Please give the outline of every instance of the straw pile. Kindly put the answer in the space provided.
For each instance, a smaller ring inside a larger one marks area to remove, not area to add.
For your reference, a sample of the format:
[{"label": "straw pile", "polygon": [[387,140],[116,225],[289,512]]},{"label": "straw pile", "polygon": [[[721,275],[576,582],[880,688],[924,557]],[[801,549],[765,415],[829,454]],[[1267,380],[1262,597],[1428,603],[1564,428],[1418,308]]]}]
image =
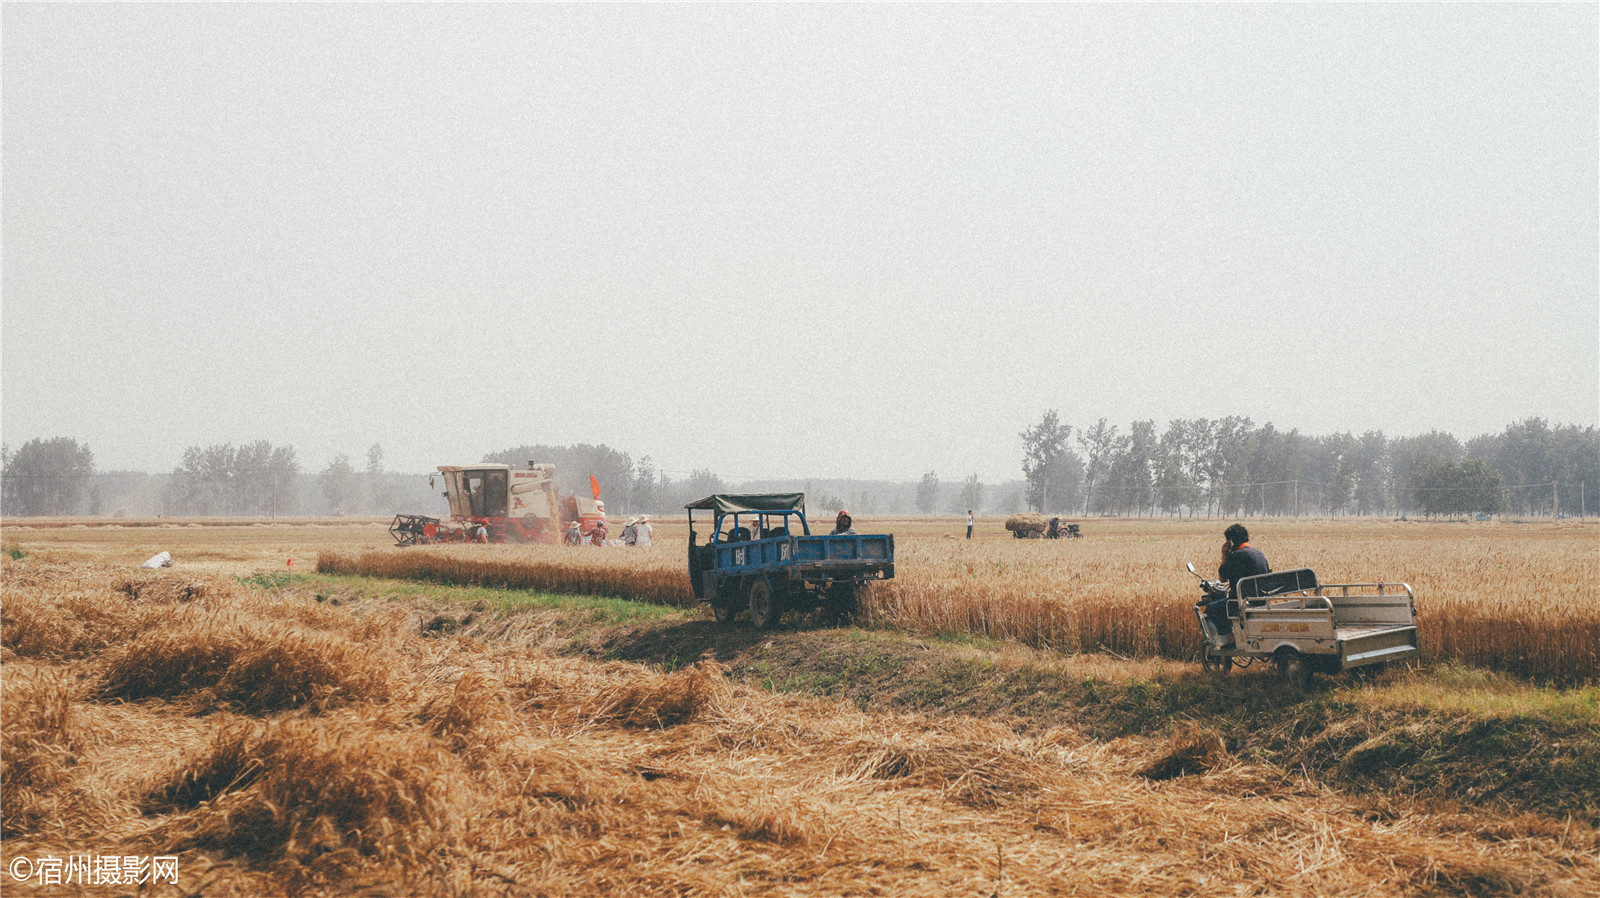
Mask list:
[{"label": "straw pile", "polygon": [[193,593],[180,583],[134,598],[114,572],[2,564],[5,619],[37,621],[47,611],[73,613],[54,642],[36,626],[4,653],[2,861],[50,854],[179,855],[180,885],[152,888],[154,894],[262,895],[355,893],[568,895],[1111,894],[1587,894],[1600,887],[1596,833],[1579,822],[1438,815],[1400,806],[1377,814],[1279,770],[1234,759],[1214,734],[1187,730],[1167,741],[1086,742],[1069,728],[1025,735],[1000,721],[863,713],[852,704],[774,696],[732,685],[710,660],[668,674],[623,663],[598,664],[458,635],[422,637],[414,615],[382,612],[363,618],[285,589],[266,593],[216,581]]},{"label": "straw pile", "polygon": [[1047,521],[1042,515],[1036,512],[1025,512],[1010,515],[1006,520],[1004,526],[1007,531],[1035,536],[1042,534],[1048,529]]}]

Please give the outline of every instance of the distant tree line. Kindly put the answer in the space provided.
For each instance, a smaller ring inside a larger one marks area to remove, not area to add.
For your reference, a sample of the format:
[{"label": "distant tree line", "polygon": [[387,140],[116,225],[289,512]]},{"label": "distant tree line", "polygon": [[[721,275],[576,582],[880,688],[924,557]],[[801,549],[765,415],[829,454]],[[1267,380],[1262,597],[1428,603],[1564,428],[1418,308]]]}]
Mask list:
[{"label": "distant tree line", "polygon": [[230,443],[205,447],[192,446],[186,449],[178,466],[173,470],[165,505],[167,513],[180,515],[269,516],[293,513],[299,504],[295,493],[300,466],[293,446],[274,446],[265,439],[236,446]]},{"label": "distant tree line", "polygon": [[[603,444],[527,444],[488,454],[483,461],[521,466],[531,462],[556,464],[561,489],[587,495],[593,475],[611,512],[676,513],[686,502],[716,492],[804,491],[813,514],[848,508],[858,514],[961,514],[1032,509],[1062,514],[1268,516],[1315,515],[1577,515],[1588,508],[1588,487],[1600,485],[1600,432],[1595,427],[1555,426],[1533,417],[1463,443],[1445,432],[1389,439],[1380,431],[1311,436],[1238,417],[1176,419],[1160,431],[1152,420],[1134,421],[1126,431],[1102,418],[1086,428],[1073,428],[1052,409],[1023,433],[1022,481],[985,486],[976,474],[945,482],[932,470],[916,481],[780,480],[731,484],[707,468],[671,477],[646,455],[639,459]],[[293,446],[276,446],[267,441],[188,447],[171,473],[96,472],[92,450],[71,437],[30,440],[15,451],[1,446],[0,509],[7,515],[146,514],[259,516],[343,514],[448,513],[426,476],[387,471],[381,445],[370,446],[360,470],[341,452],[314,476],[304,472]]]},{"label": "distant tree line", "polygon": [[1380,431],[1312,436],[1253,423],[1248,417],[1176,419],[1158,434],[1154,421],[1134,421],[1125,433],[1105,419],[1075,431],[1052,410],[1023,432],[1025,493],[1029,508],[1089,515],[1213,515],[1225,517],[1311,515],[1467,515],[1472,514],[1577,515],[1587,507],[1587,486],[1600,484],[1600,431],[1593,427],[1556,426],[1534,417],[1508,426],[1503,433],[1480,436],[1463,444],[1451,435],[1437,431],[1414,437],[1388,438]]},{"label": "distant tree line", "polygon": [[387,470],[384,461],[384,451],[380,444],[374,444],[367,450],[364,468],[358,471],[351,463],[348,455],[340,452],[317,476],[319,492],[327,510],[336,514],[384,515],[409,511],[423,514],[426,509],[406,509],[397,507],[404,492],[404,478],[398,478]]},{"label": "distant tree line", "polygon": [[266,440],[187,447],[171,472],[96,471],[90,449],[70,438],[31,441],[14,453],[4,448],[4,475],[0,506],[6,515],[231,516],[267,517],[295,515],[390,514],[402,502],[426,503],[430,494],[424,478],[385,471],[381,446],[370,447],[365,471],[355,471],[341,453],[318,475],[306,476],[293,446],[276,446]]},{"label": "distant tree line", "polygon": [[0,445],[0,506],[5,514],[33,516],[56,516],[72,514],[83,508],[94,514],[92,497],[89,493],[90,480],[95,472],[93,454],[89,448],[66,436],[48,439],[36,438],[26,443],[14,453],[8,448]]},{"label": "distant tree line", "polygon": [[608,507],[632,508],[637,491],[638,498],[649,500],[655,483],[654,468],[648,456],[636,464],[628,453],[600,444],[578,444],[567,446],[540,444],[527,444],[485,455],[481,461],[523,467],[530,463],[555,464],[557,485],[560,490],[587,496],[592,492],[590,476],[598,482]]}]

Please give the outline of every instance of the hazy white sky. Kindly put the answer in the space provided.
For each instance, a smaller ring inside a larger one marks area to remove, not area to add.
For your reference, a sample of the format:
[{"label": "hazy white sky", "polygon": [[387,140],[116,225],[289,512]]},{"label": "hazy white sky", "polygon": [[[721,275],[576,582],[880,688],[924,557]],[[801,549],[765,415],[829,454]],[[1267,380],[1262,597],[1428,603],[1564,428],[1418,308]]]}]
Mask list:
[{"label": "hazy white sky", "polygon": [[1310,433],[1449,430],[1464,439],[1530,416],[1589,426],[1600,418],[1600,183],[1596,4],[721,5],[4,4],[0,430],[12,449],[35,436],[73,436],[91,446],[101,469],[170,470],[186,446],[260,439],[293,444],[308,471],[381,442],[392,469],[422,471],[524,443],[604,442],[678,472],[706,466],[728,477],[1019,478],[1020,431],[1053,407],[1071,424],[1237,414]]}]

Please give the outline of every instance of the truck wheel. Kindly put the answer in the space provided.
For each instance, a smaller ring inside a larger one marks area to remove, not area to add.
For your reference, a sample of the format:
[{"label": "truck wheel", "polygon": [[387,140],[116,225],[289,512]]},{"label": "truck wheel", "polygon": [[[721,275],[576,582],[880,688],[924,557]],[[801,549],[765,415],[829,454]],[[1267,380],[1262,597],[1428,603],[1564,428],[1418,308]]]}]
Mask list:
[{"label": "truck wheel", "polygon": [[1206,672],[1215,676],[1226,676],[1235,664],[1232,656],[1215,655],[1207,648],[1202,649],[1202,667]]},{"label": "truck wheel", "polygon": [[715,619],[719,623],[728,623],[737,615],[738,611],[731,601],[719,597],[710,601]]},{"label": "truck wheel", "polygon": [[1273,655],[1281,683],[1297,689],[1309,688],[1312,676],[1312,671],[1303,654],[1291,649],[1281,649]]},{"label": "truck wheel", "polygon": [[748,606],[750,621],[757,629],[770,629],[776,625],[782,613],[780,601],[774,594],[770,584],[763,578],[757,578],[749,585]]}]

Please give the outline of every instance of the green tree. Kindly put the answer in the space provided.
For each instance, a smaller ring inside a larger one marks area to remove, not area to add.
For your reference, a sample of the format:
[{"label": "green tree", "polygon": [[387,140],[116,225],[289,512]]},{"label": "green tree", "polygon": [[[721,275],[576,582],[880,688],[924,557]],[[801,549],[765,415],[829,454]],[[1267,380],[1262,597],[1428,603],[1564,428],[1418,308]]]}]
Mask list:
[{"label": "green tree", "polygon": [[1083,507],[1085,497],[1083,490],[1085,465],[1078,453],[1070,448],[1065,448],[1052,464],[1047,473],[1047,494],[1049,507],[1060,510],[1069,510]]},{"label": "green tree", "polygon": [[1453,435],[1436,430],[1416,437],[1402,437],[1392,440],[1390,448],[1390,491],[1402,514],[1423,513],[1420,505],[1414,503],[1417,494],[1413,488],[1425,468],[1434,461],[1440,459],[1461,459],[1464,453],[1464,447]]},{"label": "green tree", "polygon": [[1183,508],[1192,512],[1205,502],[1205,493],[1201,485],[1203,476],[1202,454],[1204,433],[1201,421],[1173,419],[1159,441],[1157,451],[1158,457],[1157,492],[1159,505],[1168,513],[1180,513]]},{"label": "green tree", "polygon": [[1497,468],[1486,460],[1478,459],[1431,458],[1422,464],[1422,469],[1415,479],[1413,503],[1425,514],[1446,516],[1503,513],[1508,507],[1507,491],[1503,476]]},{"label": "green tree", "polygon": [[1351,433],[1345,432],[1315,437],[1310,443],[1306,468],[1308,479],[1317,484],[1317,501],[1319,513],[1331,514],[1343,512],[1348,506],[1354,494],[1354,474],[1353,461],[1348,462],[1351,470],[1347,471],[1342,501],[1336,511],[1335,506],[1335,481],[1339,480],[1340,468],[1356,452],[1357,442]]},{"label": "green tree", "polygon": [[939,488],[939,481],[935,471],[930,471],[923,475],[917,488],[916,505],[919,512],[924,515],[932,514],[936,508]]},{"label": "green tree", "polygon": [[167,503],[168,510],[176,514],[191,515],[219,515],[232,513],[234,461],[236,452],[231,443],[206,447],[192,446],[185,449],[179,465],[174,468]]},{"label": "green tree", "polygon": [[1358,514],[1363,515],[1381,514],[1390,507],[1386,487],[1390,480],[1391,468],[1388,442],[1382,431],[1369,431],[1360,438],[1355,459],[1356,469],[1356,482],[1353,496]]},{"label": "green tree", "polygon": [[1354,497],[1356,482],[1356,464],[1353,455],[1345,455],[1339,462],[1330,485],[1328,503],[1330,511],[1335,514],[1345,514],[1350,507]]},{"label": "green tree", "polygon": [[567,492],[587,496],[591,495],[590,476],[594,477],[599,484],[606,500],[627,504],[634,480],[634,464],[628,454],[604,445],[578,444],[567,446],[529,444],[485,455],[483,462],[509,464],[517,469],[531,462],[556,464],[556,481],[559,488]]},{"label": "green tree", "polygon": [[630,492],[630,509],[637,512],[657,513],[665,510],[660,507],[661,498],[664,494],[662,485],[657,481],[657,473],[651,456],[645,455],[638,463],[636,473]]},{"label": "green tree", "polygon": [[268,440],[257,440],[240,446],[234,457],[234,506],[230,513],[254,515],[276,515],[293,509],[294,486],[299,472],[299,465],[292,446],[273,446]]},{"label": "green tree", "polygon": [[1121,441],[1121,449],[1113,466],[1113,478],[1117,485],[1118,510],[1142,515],[1155,507],[1155,476],[1158,441],[1153,420],[1132,422],[1128,436]]},{"label": "green tree", "polygon": [[334,513],[345,513],[354,507],[361,494],[361,483],[346,454],[339,453],[319,475],[321,489],[328,504],[329,510]]},{"label": "green tree", "polygon": [[1247,442],[1248,466],[1252,485],[1245,489],[1244,506],[1246,514],[1256,513],[1277,515],[1296,513],[1299,481],[1303,479],[1306,440],[1296,431],[1280,432],[1269,422],[1252,432]]},{"label": "green tree", "polygon": [[[1118,429],[1116,425],[1108,425],[1106,418],[1101,418],[1087,431],[1080,431],[1077,439],[1084,458],[1084,514],[1092,513],[1096,499],[1095,484],[1109,473],[1118,447]],[[1101,508],[1107,503],[1101,502]]]},{"label": "green tree", "polygon": [[1186,508],[1193,510],[1204,501],[1204,493],[1174,458],[1167,456],[1162,461],[1156,486],[1157,500],[1162,510],[1176,515]]},{"label": "green tree", "polygon": [[978,474],[975,472],[963,480],[961,496],[962,502],[962,512],[970,510],[976,514],[981,511],[984,489],[983,485],[979,479]]},{"label": "green tree", "polygon": [[367,450],[367,461],[364,473],[366,499],[363,509],[366,513],[389,513],[394,510],[396,499],[394,485],[387,472],[384,460],[384,451],[380,444],[375,443]]},{"label": "green tree", "polygon": [[692,472],[679,488],[679,499],[673,504],[680,506],[709,495],[728,492],[728,486],[721,478],[709,469],[698,469]]},{"label": "green tree", "polygon": [[1552,490],[1542,487],[1557,482],[1559,469],[1554,446],[1554,436],[1548,422],[1541,418],[1532,417],[1508,426],[1501,436],[1497,458],[1493,460],[1508,483],[1540,489],[1519,489],[1515,498],[1516,507],[1519,512],[1534,514],[1554,513],[1551,508]]},{"label": "green tree", "polygon": [[265,439],[236,447],[230,443],[205,447],[191,446],[186,449],[179,465],[174,468],[164,505],[172,513],[202,515],[251,515],[287,513],[295,509],[299,464],[292,446],[274,446]]},{"label": "green tree", "polygon": [[1072,427],[1060,423],[1057,410],[1047,410],[1040,423],[1021,432],[1025,452],[1022,467],[1027,485],[1026,500],[1030,508],[1042,511],[1049,500],[1051,482],[1060,475],[1062,459]]},{"label": "green tree", "polygon": [[1209,498],[1219,514],[1232,514],[1242,509],[1250,488],[1252,460],[1250,450],[1254,428],[1253,421],[1249,417],[1229,416],[1215,421],[1200,421],[1205,439],[1202,455],[1205,480]]},{"label": "green tree", "polygon": [[1600,430],[1593,426],[1566,425],[1554,428],[1553,435],[1559,460],[1560,501],[1560,513],[1574,516],[1585,513],[1600,502],[1595,493],[1600,489]]},{"label": "green tree", "polygon": [[48,439],[34,438],[14,452],[0,453],[4,465],[0,470],[0,505],[6,514],[29,516],[46,515],[68,515],[78,512],[95,472],[93,455],[88,446],[66,436]]}]

